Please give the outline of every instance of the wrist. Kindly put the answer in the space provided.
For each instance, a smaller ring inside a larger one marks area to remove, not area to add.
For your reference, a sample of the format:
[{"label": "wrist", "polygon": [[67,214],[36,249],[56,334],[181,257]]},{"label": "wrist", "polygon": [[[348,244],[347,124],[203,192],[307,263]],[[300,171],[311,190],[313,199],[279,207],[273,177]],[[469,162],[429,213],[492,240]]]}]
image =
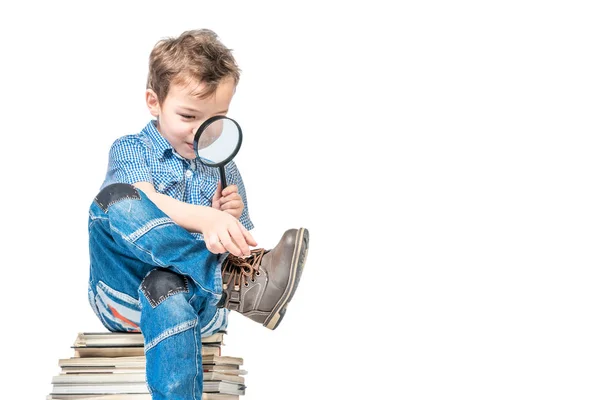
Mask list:
[{"label": "wrist", "polygon": [[195,209],[196,212],[194,214],[195,225],[196,225],[199,233],[204,233],[206,229],[209,225],[211,221],[215,218],[216,214],[220,212],[218,209],[212,207],[197,205]]}]

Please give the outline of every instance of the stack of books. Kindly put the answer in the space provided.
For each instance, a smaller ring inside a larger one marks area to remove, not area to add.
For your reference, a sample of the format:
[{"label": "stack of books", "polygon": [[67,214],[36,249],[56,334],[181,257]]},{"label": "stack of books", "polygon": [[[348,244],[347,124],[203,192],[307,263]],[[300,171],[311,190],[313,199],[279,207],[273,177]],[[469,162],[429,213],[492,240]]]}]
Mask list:
[{"label": "stack of books", "polygon": [[[142,333],[110,332],[79,333],[73,345],[74,357],[59,360],[60,374],[52,378],[52,392],[47,396],[47,400],[152,400],[146,385],[144,345]],[[242,369],[243,358],[220,355],[225,331],[202,338],[203,385],[203,400],[239,400],[239,396],[245,394],[245,382],[244,375],[248,372]]]}]

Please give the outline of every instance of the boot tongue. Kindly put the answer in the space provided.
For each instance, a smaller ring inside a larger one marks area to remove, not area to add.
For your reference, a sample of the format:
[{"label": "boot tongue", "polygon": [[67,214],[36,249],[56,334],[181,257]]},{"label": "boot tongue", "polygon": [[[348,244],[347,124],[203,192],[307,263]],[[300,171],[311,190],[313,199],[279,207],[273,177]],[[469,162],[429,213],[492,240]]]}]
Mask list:
[{"label": "boot tongue", "polygon": [[266,271],[266,268],[262,266],[270,265],[272,256],[272,252],[270,249],[269,251],[264,253],[259,267],[264,271]]}]

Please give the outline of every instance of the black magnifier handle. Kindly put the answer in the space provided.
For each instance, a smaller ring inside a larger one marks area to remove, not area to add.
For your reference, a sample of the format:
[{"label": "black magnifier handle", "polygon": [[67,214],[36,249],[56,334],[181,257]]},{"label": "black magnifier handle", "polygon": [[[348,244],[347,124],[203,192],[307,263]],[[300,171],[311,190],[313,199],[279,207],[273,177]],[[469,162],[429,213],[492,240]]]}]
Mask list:
[{"label": "black magnifier handle", "polygon": [[222,190],[226,188],[227,186],[227,184],[225,174],[225,170],[223,165],[220,165],[219,168],[220,175],[221,181],[221,186]]}]

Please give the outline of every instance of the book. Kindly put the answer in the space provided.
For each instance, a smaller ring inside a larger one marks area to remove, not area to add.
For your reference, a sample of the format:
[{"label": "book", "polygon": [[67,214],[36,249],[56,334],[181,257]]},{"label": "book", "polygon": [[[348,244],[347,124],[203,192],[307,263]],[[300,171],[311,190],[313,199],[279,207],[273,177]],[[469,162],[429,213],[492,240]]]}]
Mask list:
[{"label": "book", "polygon": [[[47,400],[151,400],[146,381],[146,359],[144,351],[144,339],[141,333],[117,332],[79,332],[72,346],[75,356],[59,360],[60,373],[52,378],[52,389]],[[241,357],[221,356],[221,347],[225,330],[203,338],[202,354],[203,374],[203,400],[239,400],[239,396],[245,394],[245,370],[240,368],[244,361]]]},{"label": "book", "polygon": [[246,386],[242,384],[232,382],[224,381],[209,381],[205,380],[203,383],[203,392],[210,393],[220,393],[236,395],[244,395]]},{"label": "book", "polygon": [[145,367],[146,359],[145,361],[145,356],[135,356],[131,357],[91,357],[87,358],[73,357],[66,359],[59,359],[59,367],[76,367],[107,367],[122,368]]},{"label": "book", "polygon": [[[142,356],[135,356],[131,357],[73,357],[66,359],[59,359],[58,364],[64,370],[68,370],[68,368],[108,368],[112,369],[127,368],[145,368],[146,358]],[[238,357],[224,356],[207,355],[202,357],[202,363],[205,368],[211,368],[217,366],[227,369],[239,369],[239,366],[243,364],[243,359]]]},{"label": "book", "polygon": [[[111,346],[112,347],[104,346],[96,346],[94,347],[74,347],[75,357],[83,358],[92,357],[121,357],[144,356],[144,346],[127,346],[123,347]],[[221,355],[221,347],[210,345],[203,345],[201,349],[202,355]]]},{"label": "book", "polygon": [[[92,374],[118,374],[141,373],[145,373],[145,365],[133,368],[113,367],[112,366],[106,367],[88,367],[84,366],[80,367],[74,366],[67,366],[61,368],[60,375]],[[203,364],[203,372],[215,372],[230,375],[246,375],[247,371],[241,369],[236,365],[228,365],[224,364],[220,365],[216,364]]]},{"label": "book", "polygon": [[[54,384],[80,384],[99,383],[103,384],[114,383],[141,383],[146,382],[146,373],[143,371],[139,373],[95,374],[65,374],[54,376],[51,383]],[[235,375],[228,375],[215,372],[207,372],[203,374],[203,379],[207,381],[225,381],[244,384],[244,377]]]},{"label": "book", "polygon": [[[53,384],[50,395],[73,394],[94,394],[98,395],[111,394],[144,394],[149,393],[147,388],[146,383],[91,383],[89,384]],[[245,385],[233,382],[223,381],[203,381],[203,392],[208,393],[219,393],[237,395],[245,395]]]},{"label": "book", "polygon": [[206,355],[208,356],[203,356],[202,360],[202,364],[211,364],[215,365],[218,364],[241,365],[243,364],[243,359],[238,357],[225,356],[215,355]]},{"label": "book", "polygon": [[[72,348],[87,347],[119,347],[140,346],[144,346],[144,339],[142,333],[120,332],[80,332],[77,336]],[[212,344],[223,345],[223,338],[227,331],[219,331],[209,336],[200,338],[203,344]]]},{"label": "book", "polygon": [[216,372],[224,374],[233,375],[246,375],[248,371],[240,369],[238,365],[216,364],[203,364],[203,372]]},{"label": "book", "polygon": [[[121,394],[99,395],[56,394],[54,395],[48,395],[45,400],[151,400],[151,394]],[[233,395],[214,393],[203,393],[202,400],[239,400],[239,395]]]},{"label": "book", "polygon": [[51,383],[54,384],[79,384],[100,383],[104,384],[113,383],[142,383],[146,382],[146,375],[144,370],[140,373],[116,374],[68,374],[53,376]]},{"label": "book", "polygon": [[224,381],[234,383],[244,384],[245,380],[243,376],[233,375],[222,374],[217,372],[203,372],[203,381]]},{"label": "book", "polygon": [[[145,365],[134,368],[110,367],[88,367],[84,366],[80,367],[72,366],[66,366],[62,368],[59,374],[62,375],[69,375],[92,374],[96,375],[117,374],[126,374],[145,373]],[[224,365],[212,364],[203,364],[203,372],[215,372],[228,375],[246,375],[248,371],[240,369],[238,365],[230,365],[222,364]]]},{"label": "book", "polygon": [[[140,367],[131,368],[111,367],[88,367],[84,366],[80,367],[72,366],[66,366],[61,368],[60,374],[64,375],[77,374],[113,374],[136,373],[145,373],[145,365],[141,365]],[[221,372],[220,370],[215,372]]]},{"label": "book", "polygon": [[100,383],[84,384],[53,384],[51,395],[60,394],[94,394],[98,395],[105,394],[135,394],[137,393],[142,394],[149,393],[145,382],[141,383],[112,383],[104,384]]}]

